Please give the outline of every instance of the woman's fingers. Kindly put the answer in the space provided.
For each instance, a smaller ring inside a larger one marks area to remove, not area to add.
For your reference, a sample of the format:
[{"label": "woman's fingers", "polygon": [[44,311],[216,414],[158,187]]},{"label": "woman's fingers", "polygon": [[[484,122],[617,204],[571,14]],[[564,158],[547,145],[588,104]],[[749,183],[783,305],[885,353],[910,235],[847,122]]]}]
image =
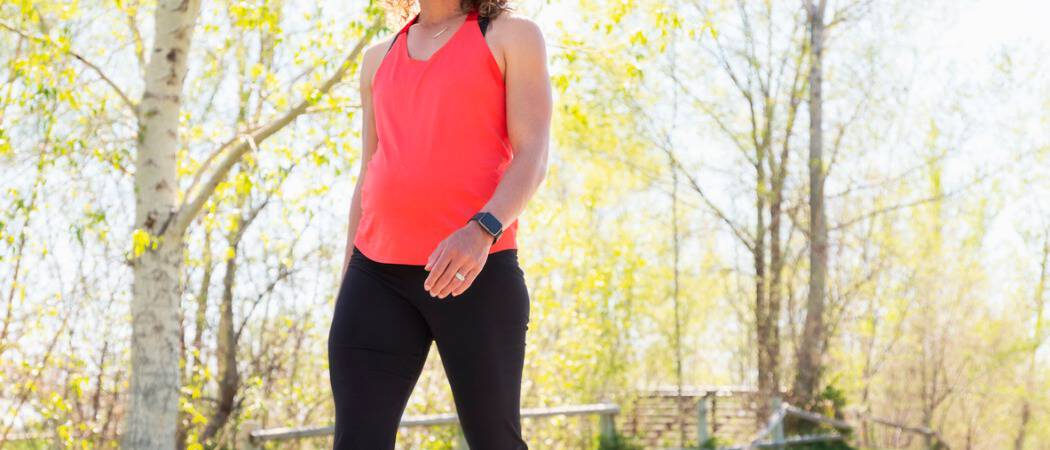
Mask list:
[{"label": "woman's fingers", "polygon": [[465,278],[463,281],[459,281],[458,283],[451,293],[452,296],[458,296],[461,294],[471,286],[477,276],[481,272],[476,268],[471,268],[471,269],[461,272]]},{"label": "woman's fingers", "polygon": [[442,247],[435,251],[437,255],[431,263],[428,263],[428,267],[429,273],[424,282],[424,288],[433,295],[437,292],[436,288],[436,284],[450,262],[449,256]]},{"label": "woman's fingers", "polygon": [[434,295],[440,298],[445,298],[461,281],[454,275],[458,273],[465,275],[464,272],[470,268],[469,263],[469,258],[462,254],[458,253],[453,253],[449,259],[449,263],[432,288],[431,291]]},{"label": "woman's fingers", "polygon": [[455,277],[456,271],[451,271],[453,277],[448,286],[446,295],[458,296],[470,287],[483,268],[485,263],[486,256],[480,261],[470,257],[466,257],[464,262],[457,271],[464,277],[461,279]]},{"label": "woman's fingers", "polygon": [[438,259],[442,253],[445,247],[445,241],[442,241],[435,249],[430,255],[427,262],[425,266],[425,270],[430,271],[435,263]]},{"label": "woman's fingers", "polygon": [[[429,257],[425,268],[429,273],[424,282],[424,289],[433,297],[444,298],[450,295],[459,295],[471,285],[483,266],[487,257],[486,248],[475,248],[477,243],[477,229],[465,227],[439,244]],[[472,235],[464,235],[468,230]],[[456,277],[457,273],[463,278]]]}]

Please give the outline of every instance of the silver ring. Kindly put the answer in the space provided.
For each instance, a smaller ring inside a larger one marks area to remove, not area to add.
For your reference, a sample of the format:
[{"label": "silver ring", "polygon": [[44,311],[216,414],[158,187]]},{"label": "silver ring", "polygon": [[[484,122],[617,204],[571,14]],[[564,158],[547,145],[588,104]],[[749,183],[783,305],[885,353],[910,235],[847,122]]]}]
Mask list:
[{"label": "silver ring", "polygon": [[458,272],[456,272],[454,276],[459,280],[461,281],[465,280],[465,276]]}]

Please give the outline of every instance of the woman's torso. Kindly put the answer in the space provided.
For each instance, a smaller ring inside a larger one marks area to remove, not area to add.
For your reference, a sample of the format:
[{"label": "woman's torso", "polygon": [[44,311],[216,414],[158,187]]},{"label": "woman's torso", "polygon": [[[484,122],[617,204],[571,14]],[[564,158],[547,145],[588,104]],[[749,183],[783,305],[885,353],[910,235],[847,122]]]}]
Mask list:
[{"label": "woman's torso", "polygon": [[[372,99],[378,145],[368,164],[362,189],[361,204],[362,213],[353,244],[371,259],[386,263],[424,265],[436,246],[483,208],[492,195],[512,157],[506,122],[505,86],[500,69],[487,44],[478,25],[476,12],[471,12],[450,38],[425,61],[409,57],[406,33],[413,20],[401,30],[375,73],[372,83]],[[517,221],[504,225],[505,231],[490,249],[490,253],[516,247]]]}]

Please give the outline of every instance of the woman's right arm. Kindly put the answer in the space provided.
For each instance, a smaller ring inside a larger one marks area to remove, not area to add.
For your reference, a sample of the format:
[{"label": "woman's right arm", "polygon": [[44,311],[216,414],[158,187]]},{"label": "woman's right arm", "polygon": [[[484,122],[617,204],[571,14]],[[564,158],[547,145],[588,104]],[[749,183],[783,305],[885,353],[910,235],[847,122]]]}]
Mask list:
[{"label": "woman's right arm", "polygon": [[372,79],[391,41],[392,37],[371,46],[364,54],[361,68],[359,72],[359,84],[361,104],[361,119],[362,153],[359,172],[351,202],[345,252],[341,275],[345,276],[353,250],[353,244],[361,215],[361,189],[367,174],[367,166],[377,147],[377,140],[372,103]]}]

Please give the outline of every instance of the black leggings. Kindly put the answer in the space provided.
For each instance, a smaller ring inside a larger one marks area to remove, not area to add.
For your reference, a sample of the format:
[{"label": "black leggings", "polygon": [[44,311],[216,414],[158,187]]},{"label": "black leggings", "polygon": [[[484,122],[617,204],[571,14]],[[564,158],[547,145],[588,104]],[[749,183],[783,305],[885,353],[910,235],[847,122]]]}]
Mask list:
[{"label": "black leggings", "polygon": [[433,339],[436,343],[452,392],[465,439],[472,450],[518,450],[529,448],[521,437],[519,407],[526,332],[529,319],[529,295],[515,248],[491,253],[471,286],[457,297],[434,298],[422,287],[428,273],[423,266],[381,263],[368,258],[355,247],[339,291],[328,341],[330,376],[336,411],[334,448],[369,450],[393,449],[401,417],[427,357]]}]

